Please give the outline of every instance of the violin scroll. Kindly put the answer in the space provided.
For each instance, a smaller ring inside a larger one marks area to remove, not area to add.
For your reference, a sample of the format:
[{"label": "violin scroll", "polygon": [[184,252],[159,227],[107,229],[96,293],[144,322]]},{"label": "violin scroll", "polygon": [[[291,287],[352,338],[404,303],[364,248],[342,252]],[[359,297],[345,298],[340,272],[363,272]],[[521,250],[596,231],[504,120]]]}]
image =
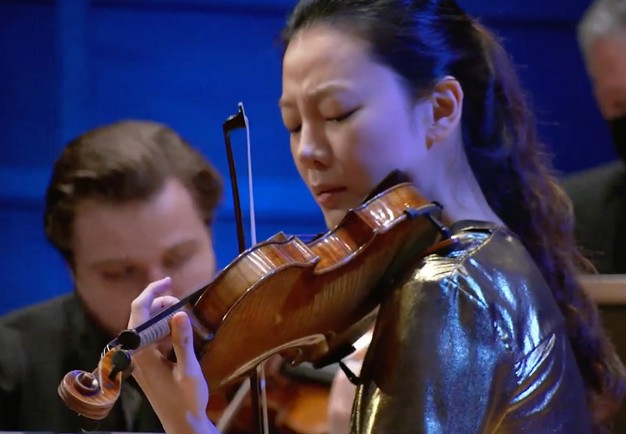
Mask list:
[{"label": "violin scroll", "polygon": [[94,420],[100,420],[106,417],[119,397],[124,371],[130,364],[130,358],[126,352],[116,349],[111,349],[101,359],[98,367],[92,372],[77,370],[67,373],[58,387],[58,393],[67,406],[79,414]]}]

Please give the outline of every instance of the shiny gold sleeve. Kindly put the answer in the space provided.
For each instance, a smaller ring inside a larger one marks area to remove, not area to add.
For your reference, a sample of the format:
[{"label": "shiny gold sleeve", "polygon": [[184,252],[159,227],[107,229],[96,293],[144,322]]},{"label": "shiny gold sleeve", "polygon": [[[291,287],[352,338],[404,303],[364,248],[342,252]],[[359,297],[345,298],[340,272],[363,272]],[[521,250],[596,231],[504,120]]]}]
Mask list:
[{"label": "shiny gold sleeve", "polygon": [[361,381],[353,407],[351,430],[353,434],[488,434],[539,434],[548,433],[587,434],[592,432],[583,379],[570,344],[563,317],[542,274],[522,245],[506,230],[495,230],[491,234],[467,233],[460,238],[459,248],[446,256],[431,255],[390,288],[380,308],[373,337],[361,371]]},{"label": "shiny gold sleeve", "polygon": [[505,384],[514,365],[514,355],[497,336],[487,310],[480,302],[464,294],[452,280],[428,281],[413,279],[394,291],[381,308],[372,342],[361,373],[363,384],[358,388],[353,413],[352,432],[356,434],[407,433],[475,433],[490,432],[489,426],[497,423],[493,416],[501,413],[507,403],[494,399],[493,389],[512,387]]}]

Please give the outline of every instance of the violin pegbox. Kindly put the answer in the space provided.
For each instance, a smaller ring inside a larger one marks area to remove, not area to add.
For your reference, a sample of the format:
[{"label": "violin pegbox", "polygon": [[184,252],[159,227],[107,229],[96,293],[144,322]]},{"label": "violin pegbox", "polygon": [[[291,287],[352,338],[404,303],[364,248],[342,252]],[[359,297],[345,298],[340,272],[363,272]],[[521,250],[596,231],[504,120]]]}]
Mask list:
[{"label": "violin pegbox", "polygon": [[[74,370],[67,373],[58,387],[58,393],[68,407],[85,417],[96,420],[104,419],[110,412],[120,394],[124,371],[130,367],[130,360],[127,352],[116,348],[108,350],[101,359],[97,368],[92,372]],[[128,364],[124,366],[127,360]]]}]

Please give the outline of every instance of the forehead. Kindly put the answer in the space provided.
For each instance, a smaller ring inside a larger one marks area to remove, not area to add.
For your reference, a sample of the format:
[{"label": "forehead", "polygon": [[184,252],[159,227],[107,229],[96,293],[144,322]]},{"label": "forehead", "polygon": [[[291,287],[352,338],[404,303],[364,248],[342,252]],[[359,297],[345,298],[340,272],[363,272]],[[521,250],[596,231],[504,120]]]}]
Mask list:
[{"label": "forehead", "polygon": [[83,201],[77,206],[73,228],[72,246],[76,260],[87,260],[112,259],[122,257],[147,257],[157,255],[180,242],[200,236],[207,229],[195,207],[191,195],[185,187],[177,181],[168,181],[159,192],[147,200],[118,204],[95,200]]},{"label": "forehead", "polygon": [[[311,84],[315,81],[325,79],[335,75],[356,76],[367,71],[367,66],[374,63],[369,53],[367,42],[353,33],[348,31],[340,30],[334,26],[326,24],[317,24],[296,33],[288,45],[283,60],[283,84],[289,84],[290,80],[305,80],[304,85]],[[310,72],[315,72],[314,78]]]}]

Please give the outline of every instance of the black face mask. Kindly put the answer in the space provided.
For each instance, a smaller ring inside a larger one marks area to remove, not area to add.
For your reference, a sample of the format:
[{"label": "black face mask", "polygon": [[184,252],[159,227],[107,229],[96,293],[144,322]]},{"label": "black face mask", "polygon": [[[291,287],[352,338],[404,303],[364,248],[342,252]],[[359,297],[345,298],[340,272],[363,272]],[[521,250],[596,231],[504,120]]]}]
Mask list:
[{"label": "black face mask", "polygon": [[611,134],[614,145],[616,150],[622,161],[626,163],[626,115],[621,117],[615,118],[608,121]]}]

